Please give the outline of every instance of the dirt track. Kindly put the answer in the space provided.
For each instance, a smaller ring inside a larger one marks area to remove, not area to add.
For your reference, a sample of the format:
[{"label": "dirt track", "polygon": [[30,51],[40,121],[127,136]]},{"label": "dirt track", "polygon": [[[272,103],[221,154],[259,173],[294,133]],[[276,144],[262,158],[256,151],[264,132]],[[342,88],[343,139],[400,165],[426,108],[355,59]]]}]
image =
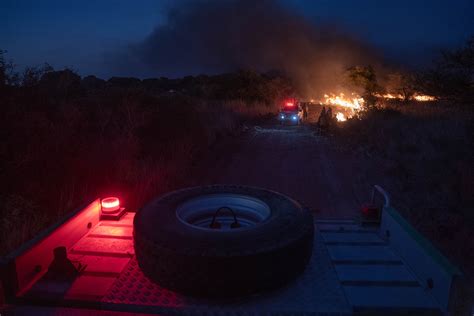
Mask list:
[{"label": "dirt track", "polygon": [[357,213],[360,203],[354,194],[353,187],[354,171],[350,163],[351,159],[340,154],[326,137],[315,136],[309,125],[295,126],[281,126],[275,122],[270,122],[263,125],[250,127],[243,135],[230,140],[219,142],[214,146],[208,156],[196,167],[197,173],[194,185],[213,184],[236,184],[256,186],[271,189],[285,194],[297,200],[305,206],[311,209],[318,218],[353,218]]}]

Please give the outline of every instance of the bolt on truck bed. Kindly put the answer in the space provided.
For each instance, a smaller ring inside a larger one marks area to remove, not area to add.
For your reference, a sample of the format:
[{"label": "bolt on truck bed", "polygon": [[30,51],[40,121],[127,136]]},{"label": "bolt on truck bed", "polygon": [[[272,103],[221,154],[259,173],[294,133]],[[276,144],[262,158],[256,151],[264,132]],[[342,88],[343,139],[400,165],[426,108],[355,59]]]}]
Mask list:
[{"label": "bolt on truck bed", "polygon": [[[133,238],[133,224],[134,212],[128,211],[118,220],[100,220],[100,200],[96,200],[86,207],[75,212],[16,251],[2,260],[2,286],[6,303],[2,309],[20,314],[40,313],[45,314],[58,313],[84,315],[114,311],[138,313],[221,315],[300,314],[348,315],[366,313],[377,315],[390,313],[395,314],[437,315],[448,314],[452,311],[456,302],[456,286],[462,274],[422,237],[387,203],[383,208],[380,226],[365,226],[349,220],[315,220],[316,231],[313,254],[306,270],[299,278],[284,288],[245,298],[216,300],[188,297],[163,288],[147,279],[140,270],[134,255]],[[68,258],[82,270],[75,278],[65,281],[51,280],[45,277],[49,265],[53,258],[53,250],[59,246],[65,246],[68,251]]]}]

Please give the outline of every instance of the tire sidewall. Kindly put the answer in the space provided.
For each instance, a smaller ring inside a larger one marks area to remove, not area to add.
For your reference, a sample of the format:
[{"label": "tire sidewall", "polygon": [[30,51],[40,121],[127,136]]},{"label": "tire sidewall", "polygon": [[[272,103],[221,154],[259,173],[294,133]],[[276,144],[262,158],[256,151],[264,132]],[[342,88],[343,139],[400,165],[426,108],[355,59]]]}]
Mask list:
[{"label": "tire sidewall", "polygon": [[[256,252],[269,251],[275,248],[281,247],[300,237],[304,232],[301,228],[302,222],[312,221],[311,216],[295,201],[285,196],[270,190],[241,186],[216,185],[212,186],[190,188],[176,191],[154,200],[137,213],[134,220],[134,234],[153,242],[163,248],[169,248],[175,251],[190,254],[205,254],[209,256],[221,256],[248,255]],[[254,227],[225,231],[196,228],[182,222],[176,215],[176,209],[183,203],[198,196],[226,193],[247,195],[260,200],[267,204],[270,209],[270,217]]]}]

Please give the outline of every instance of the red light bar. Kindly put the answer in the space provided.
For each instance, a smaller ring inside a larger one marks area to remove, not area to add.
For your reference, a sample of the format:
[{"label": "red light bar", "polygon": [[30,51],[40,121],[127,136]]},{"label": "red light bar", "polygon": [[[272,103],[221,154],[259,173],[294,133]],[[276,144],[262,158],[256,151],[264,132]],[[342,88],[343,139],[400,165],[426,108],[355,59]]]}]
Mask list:
[{"label": "red light bar", "polygon": [[290,107],[294,106],[294,102],[289,101],[284,104],[289,107]]},{"label": "red light bar", "polygon": [[102,208],[102,212],[107,213],[118,211],[120,208],[120,202],[118,198],[116,197],[110,197],[102,199],[101,204]]}]

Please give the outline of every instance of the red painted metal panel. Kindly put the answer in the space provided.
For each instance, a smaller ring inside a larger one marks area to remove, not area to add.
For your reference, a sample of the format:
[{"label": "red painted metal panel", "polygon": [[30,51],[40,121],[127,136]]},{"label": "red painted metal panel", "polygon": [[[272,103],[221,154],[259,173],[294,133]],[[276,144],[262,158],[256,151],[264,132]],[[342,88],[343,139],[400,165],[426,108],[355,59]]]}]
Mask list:
[{"label": "red painted metal panel", "polygon": [[128,239],[132,239],[133,235],[133,227],[117,226],[110,226],[102,224],[103,225],[98,225],[89,235],[89,236],[98,237],[107,237]]},{"label": "red painted metal panel", "polygon": [[[134,212],[127,212],[120,220],[120,224],[133,226],[133,221],[136,213]],[[104,222],[104,224],[105,226],[107,222]]]},{"label": "red painted metal panel", "polygon": [[90,229],[98,224],[100,213],[100,200],[98,199],[93,202],[83,209],[78,211],[57,226],[47,231],[36,239],[27,244],[27,248],[18,253],[14,253],[14,263],[18,288],[17,290],[21,293],[29,287],[36,280],[47,271],[47,269],[53,258],[53,249],[59,246],[64,246],[69,249],[71,247],[87,233]]},{"label": "red painted metal panel", "polygon": [[83,275],[78,277],[73,283],[65,295],[65,299],[77,299],[97,301],[107,294],[108,290],[116,279],[116,277],[92,276],[87,275]]},{"label": "red painted metal panel", "polygon": [[70,254],[69,257],[71,260],[79,262],[83,265],[85,265],[85,269],[83,274],[97,274],[109,275],[114,274],[119,275],[128,263],[131,258],[125,257],[126,258],[100,256],[82,255]]},{"label": "red painted metal panel", "polygon": [[109,255],[114,256],[128,257],[132,257],[134,253],[133,241],[129,239],[104,238],[92,237],[87,237],[80,240],[72,249],[72,253],[79,254],[101,255],[105,256]]}]

